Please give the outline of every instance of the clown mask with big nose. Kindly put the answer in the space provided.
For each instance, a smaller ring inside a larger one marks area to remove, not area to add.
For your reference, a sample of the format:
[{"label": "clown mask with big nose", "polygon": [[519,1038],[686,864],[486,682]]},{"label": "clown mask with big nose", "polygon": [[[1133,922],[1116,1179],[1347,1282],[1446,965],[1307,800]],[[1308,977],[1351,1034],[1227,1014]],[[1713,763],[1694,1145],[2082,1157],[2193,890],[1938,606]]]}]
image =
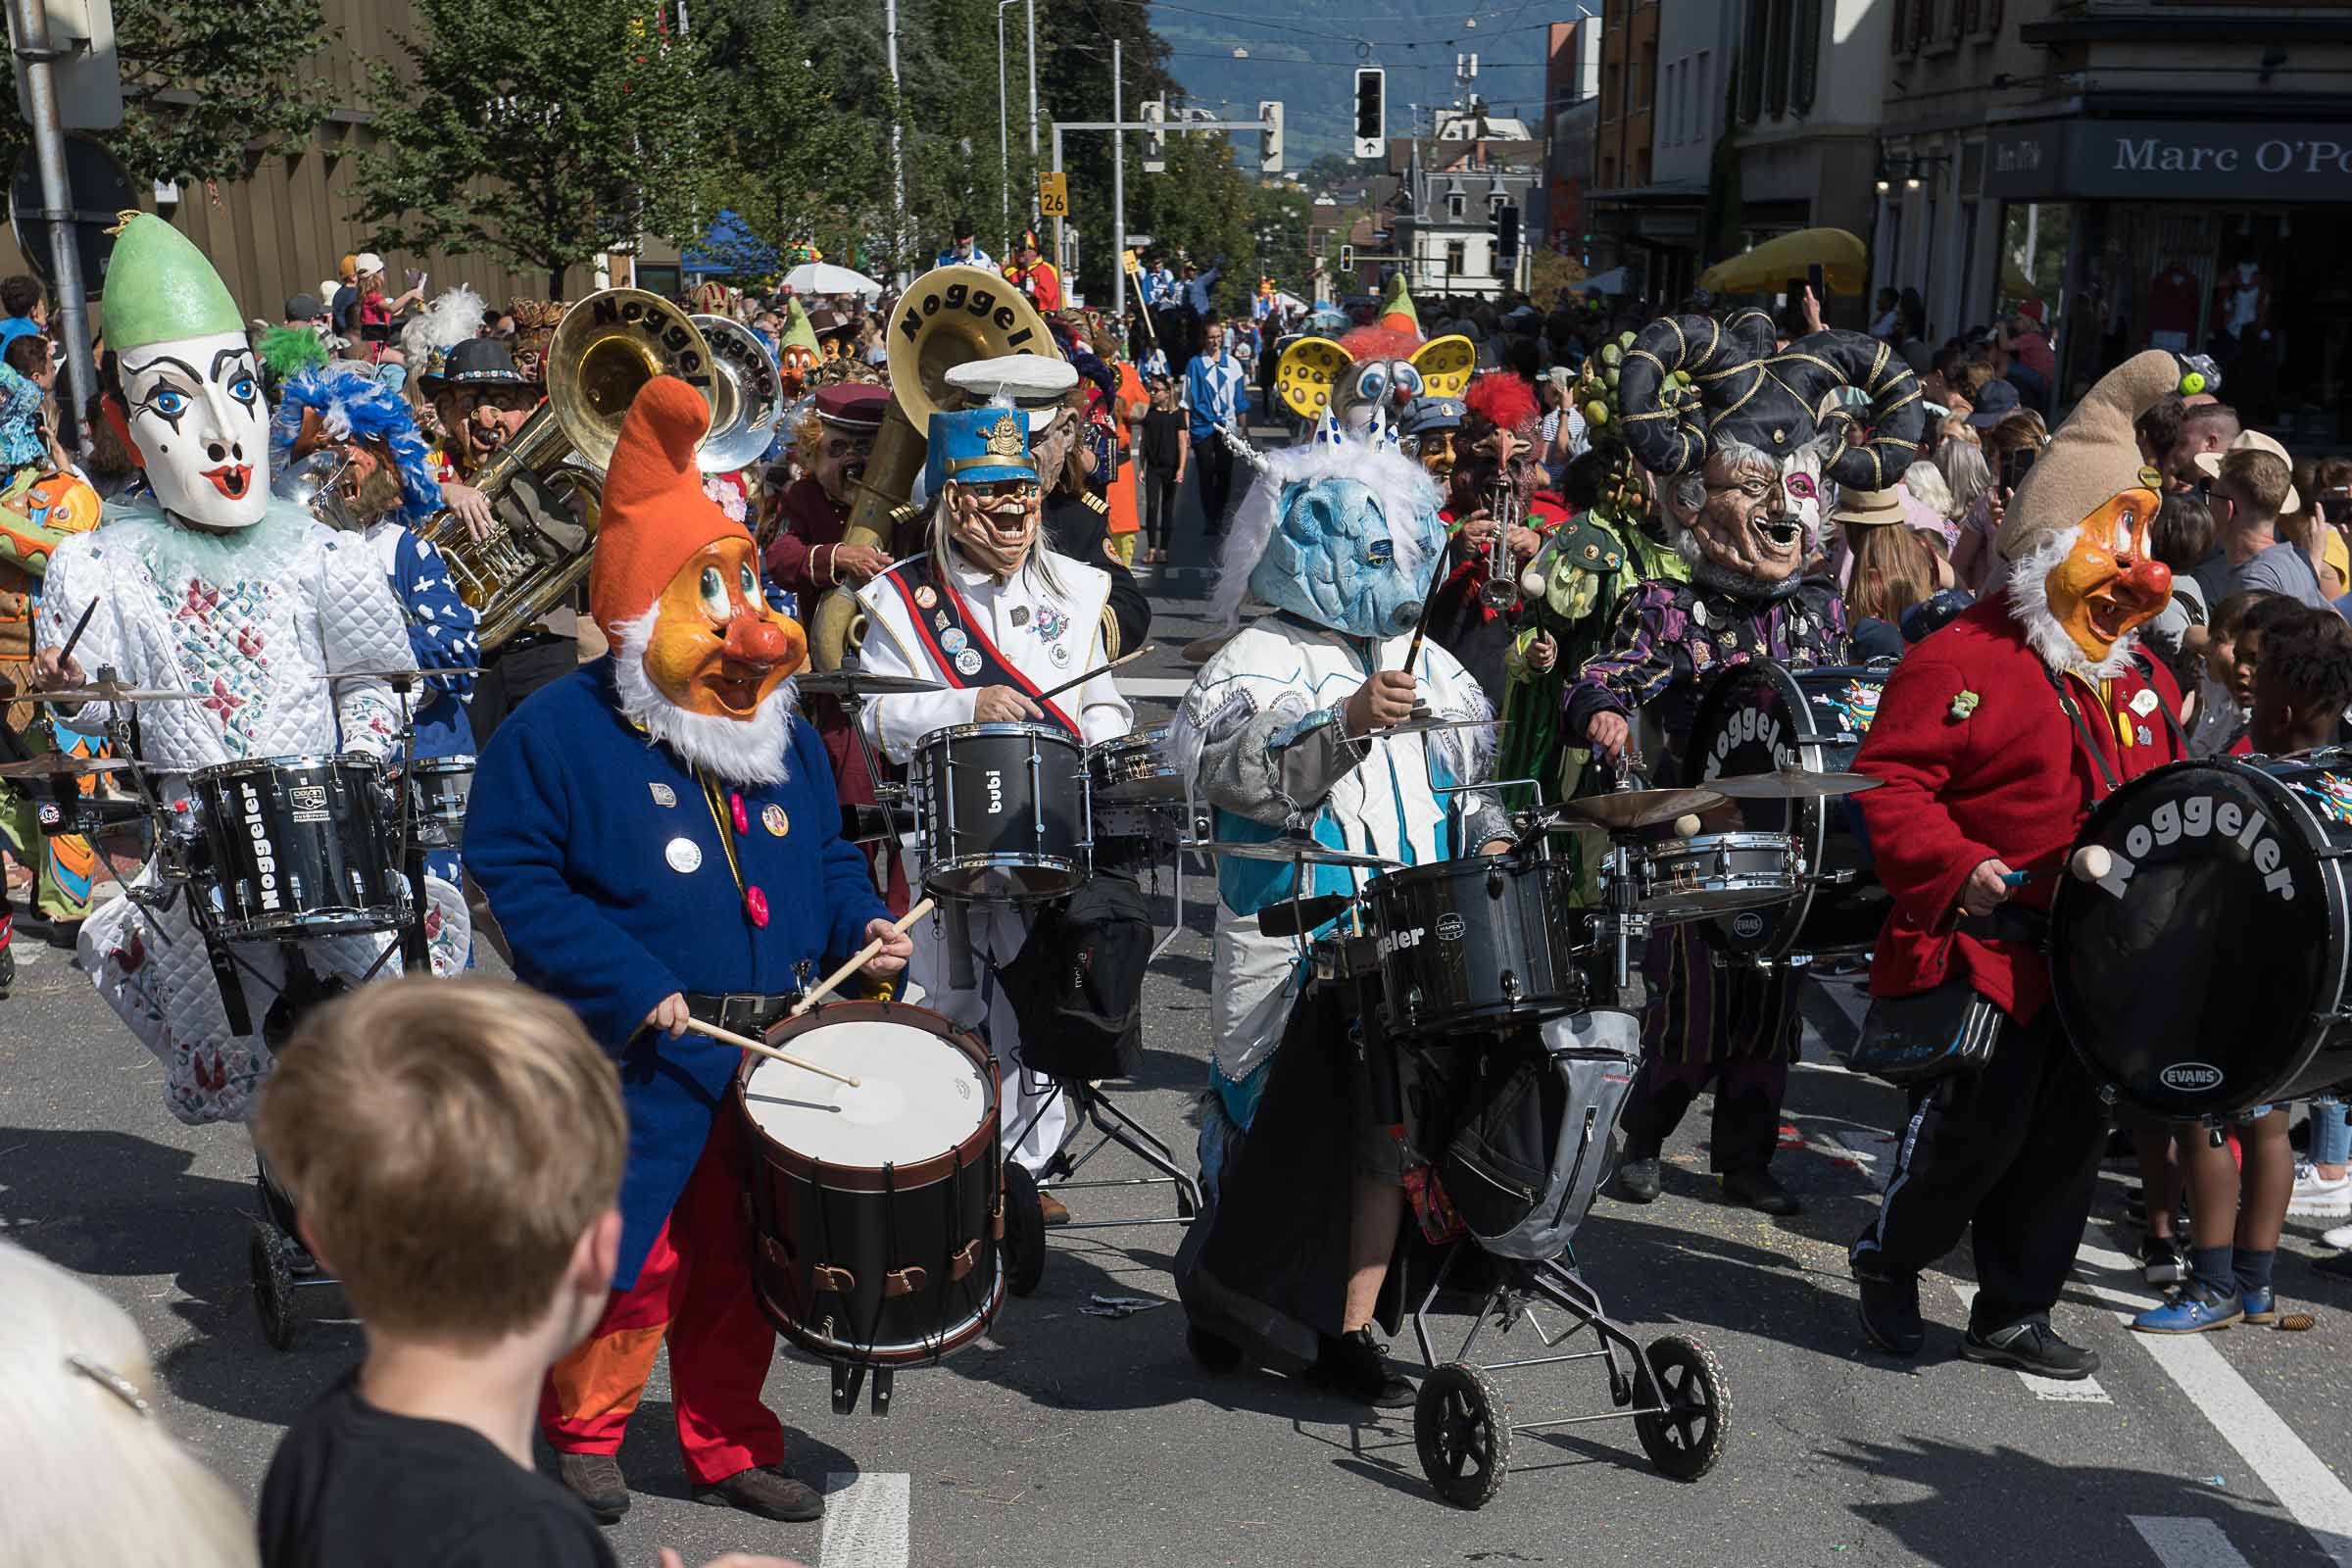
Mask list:
[{"label": "clown mask with big nose", "polygon": [[1042,491],[1036,480],[1018,477],[989,482],[948,481],[941,502],[948,510],[950,535],[967,562],[1002,582],[1019,571],[1038,539],[1042,524]]},{"label": "clown mask with big nose", "polygon": [[268,414],[250,346],[242,332],[222,332],[143,345],[121,354],[120,369],[130,433],[159,503],[182,522],[213,530],[241,529],[261,521],[269,506]]},{"label": "clown mask with big nose", "polygon": [[1781,461],[1756,448],[1734,447],[1711,452],[1696,479],[1703,495],[1682,543],[1704,578],[1733,591],[1764,596],[1777,592],[1799,572],[1820,519],[1820,461],[1817,454],[1801,450]]},{"label": "clown mask with big nose", "polygon": [[2160,504],[2151,490],[2132,488],[2114,497],[2075,528],[2054,533],[2012,565],[2011,602],[2034,648],[2052,667],[2100,678],[2118,673],[2131,661],[2133,632],[2165,609],[2172,593],[2172,572],[2149,554],[2148,532]]}]

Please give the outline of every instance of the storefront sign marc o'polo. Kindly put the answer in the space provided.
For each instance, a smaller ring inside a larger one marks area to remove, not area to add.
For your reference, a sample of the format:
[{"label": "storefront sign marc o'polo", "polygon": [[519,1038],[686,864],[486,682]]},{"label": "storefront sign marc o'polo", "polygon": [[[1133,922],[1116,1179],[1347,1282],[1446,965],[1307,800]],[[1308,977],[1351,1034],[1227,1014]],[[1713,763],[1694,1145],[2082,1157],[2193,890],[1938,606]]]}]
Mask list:
[{"label": "storefront sign marc o'polo", "polygon": [[1997,128],[1988,136],[1983,194],[1999,199],[2116,199],[2335,202],[2352,200],[2352,125],[2117,122],[2081,120],[2031,123]]}]

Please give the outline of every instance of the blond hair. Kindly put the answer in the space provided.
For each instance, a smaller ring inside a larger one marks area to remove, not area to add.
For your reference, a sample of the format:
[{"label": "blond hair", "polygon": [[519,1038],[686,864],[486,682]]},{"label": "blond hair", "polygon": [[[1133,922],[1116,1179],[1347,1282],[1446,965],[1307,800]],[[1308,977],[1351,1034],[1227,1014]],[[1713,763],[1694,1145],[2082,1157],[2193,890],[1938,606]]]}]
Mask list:
[{"label": "blond hair", "polygon": [[8,1454],[7,1503],[0,1507],[0,1563],[137,1563],[149,1568],[254,1568],[259,1556],[243,1500],[167,1431],[153,1409],[161,1392],[140,1333],[124,1309],[63,1269],[6,1241],[0,1243],[0,1301],[7,1302],[5,1327],[0,1327],[0,1453]]},{"label": "blond hair", "polygon": [[471,1349],[529,1326],[545,1313],[584,1231],[616,1201],[628,1130],[615,1067],[565,1006],[509,981],[416,977],[369,986],[311,1014],[277,1058],[254,1125],[255,1138],[363,1318],[387,1332]]}]

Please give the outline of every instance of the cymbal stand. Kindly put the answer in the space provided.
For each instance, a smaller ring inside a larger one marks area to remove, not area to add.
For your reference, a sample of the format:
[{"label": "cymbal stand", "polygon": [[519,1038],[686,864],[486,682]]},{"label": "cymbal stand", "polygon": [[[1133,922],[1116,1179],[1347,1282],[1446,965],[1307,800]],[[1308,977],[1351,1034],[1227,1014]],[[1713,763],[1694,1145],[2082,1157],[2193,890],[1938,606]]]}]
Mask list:
[{"label": "cymbal stand", "polygon": [[[1618,999],[1631,987],[1631,940],[1647,932],[1648,918],[1636,910],[1632,849],[1640,842],[1639,830],[1621,829],[1610,832],[1611,845],[1608,909],[1614,963],[1614,982]],[[1614,791],[1629,792],[1638,787],[1642,772],[1630,739],[1614,763]]]}]

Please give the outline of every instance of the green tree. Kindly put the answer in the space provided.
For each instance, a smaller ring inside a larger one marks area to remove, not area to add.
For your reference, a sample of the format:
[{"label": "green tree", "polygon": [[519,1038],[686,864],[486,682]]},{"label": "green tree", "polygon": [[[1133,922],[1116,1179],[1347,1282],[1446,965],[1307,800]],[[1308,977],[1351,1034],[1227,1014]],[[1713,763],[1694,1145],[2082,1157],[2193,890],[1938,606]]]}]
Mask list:
[{"label": "green tree", "polygon": [[[120,0],[113,10],[125,113],[123,125],[102,137],[135,182],[243,180],[265,154],[300,150],[319,119],[327,83],[317,75],[317,55],[330,39],[317,0]],[[0,151],[12,157],[29,138],[29,129],[12,105],[0,126]]]},{"label": "green tree", "polygon": [[389,246],[489,251],[514,267],[545,271],[551,295],[561,296],[563,271],[604,250],[628,248],[644,233],[691,240],[703,225],[715,139],[709,130],[712,97],[700,37],[678,37],[660,0],[415,0],[420,33],[400,40],[399,62],[374,66],[368,90],[379,145],[359,155],[360,219]]}]

